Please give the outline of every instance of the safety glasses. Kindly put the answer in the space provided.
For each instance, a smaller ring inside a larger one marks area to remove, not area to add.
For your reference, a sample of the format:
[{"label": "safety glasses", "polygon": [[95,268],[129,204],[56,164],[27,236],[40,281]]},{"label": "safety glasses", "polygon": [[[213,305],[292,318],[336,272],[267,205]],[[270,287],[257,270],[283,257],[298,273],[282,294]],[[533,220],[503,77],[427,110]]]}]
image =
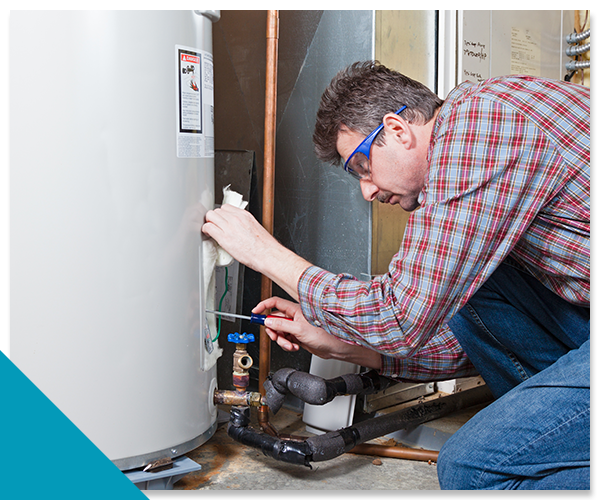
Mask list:
[{"label": "safety glasses", "polygon": [[[366,137],[354,151],[346,161],[343,169],[355,178],[359,180],[369,178],[371,170],[370,165],[370,151],[374,140],[384,127],[383,122]],[[407,106],[403,106],[394,113],[398,114],[404,110]]]}]

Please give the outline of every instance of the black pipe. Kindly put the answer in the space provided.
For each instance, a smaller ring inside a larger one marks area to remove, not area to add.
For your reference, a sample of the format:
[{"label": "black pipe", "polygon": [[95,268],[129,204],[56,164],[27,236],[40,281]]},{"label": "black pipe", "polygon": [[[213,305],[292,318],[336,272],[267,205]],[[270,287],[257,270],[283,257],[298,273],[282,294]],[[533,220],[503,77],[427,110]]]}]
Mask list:
[{"label": "black pipe", "polygon": [[348,374],[327,380],[308,373],[299,371],[289,368],[283,368],[268,377],[264,384],[265,392],[265,402],[274,414],[281,408],[286,394],[291,393],[302,401],[314,405],[323,405],[331,401],[338,395],[361,394],[370,394],[383,389],[389,385],[389,380],[378,376],[375,370],[360,374]]},{"label": "black pipe", "polygon": [[264,433],[259,433],[247,425],[250,423],[250,407],[246,406],[232,406],[230,412],[230,420],[227,431],[229,436],[241,443],[261,450],[265,456],[269,456],[278,460],[306,466],[312,468],[309,463],[312,457],[311,452],[307,443],[299,441],[289,441],[280,439]]},{"label": "black pipe", "polygon": [[278,460],[311,467],[309,463],[329,460],[349,451],[357,445],[378,437],[403,429],[412,428],[464,408],[487,402],[492,400],[492,393],[486,385],[426,402],[383,416],[364,421],[339,430],[308,438],[303,442],[282,440],[266,434],[258,433],[248,426],[250,411],[249,407],[232,407],[228,435],[242,443],[261,450],[263,454]]},{"label": "black pipe", "polygon": [[321,435],[308,438],[307,442],[312,452],[312,460],[316,462],[332,459],[350,450],[355,446],[384,435],[404,429],[416,427],[424,423],[437,419],[464,408],[491,401],[492,393],[486,385],[465,391],[418,404],[390,414],[363,421],[346,428]]}]

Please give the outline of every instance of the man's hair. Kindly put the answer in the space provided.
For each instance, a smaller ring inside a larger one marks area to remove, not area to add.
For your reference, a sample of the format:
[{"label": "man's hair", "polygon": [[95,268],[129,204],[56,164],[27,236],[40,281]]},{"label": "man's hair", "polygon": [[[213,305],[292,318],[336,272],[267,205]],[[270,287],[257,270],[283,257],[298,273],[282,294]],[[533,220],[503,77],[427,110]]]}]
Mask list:
[{"label": "man's hair", "polygon": [[[338,133],[343,125],[351,130],[367,135],[381,123],[385,114],[396,111],[404,105],[408,106],[400,115],[410,123],[425,124],[433,118],[436,110],[442,105],[443,101],[424,85],[382,65],[377,60],[355,63],[338,73],[325,90],[320,101],[313,139],[317,156],[322,162],[339,163],[341,158],[336,148]],[[380,145],[385,143],[381,133],[374,142]]]}]

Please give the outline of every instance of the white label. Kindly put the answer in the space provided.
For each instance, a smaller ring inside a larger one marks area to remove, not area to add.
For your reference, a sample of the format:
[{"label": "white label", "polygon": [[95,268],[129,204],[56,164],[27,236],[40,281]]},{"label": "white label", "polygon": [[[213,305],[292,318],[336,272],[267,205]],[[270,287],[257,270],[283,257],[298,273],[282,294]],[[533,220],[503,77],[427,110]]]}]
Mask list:
[{"label": "white label", "polygon": [[517,28],[513,27],[511,33],[511,74],[522,74],[534,76],[540,76],[541,62],[541,50],[539,44],[535,39],[531,30]]},{"label": "white label", "polygon": [[214,96],[213,73],[213,59],[211,54],[203,50],[181,46],[176,46],[177,68],[177,156],[181,158],[209,158],[214,157]]}]

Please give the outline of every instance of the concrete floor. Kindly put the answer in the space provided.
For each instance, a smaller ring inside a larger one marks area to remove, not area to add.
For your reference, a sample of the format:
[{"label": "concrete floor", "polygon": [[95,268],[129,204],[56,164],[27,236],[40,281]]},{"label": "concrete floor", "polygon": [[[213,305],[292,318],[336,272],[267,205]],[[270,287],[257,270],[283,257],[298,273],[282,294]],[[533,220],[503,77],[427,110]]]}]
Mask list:
[{"label": "concrete floor", "polygon": [[[280,462],[263,455],[261,451],[240,444],[227,436],[227,422],[222,422],[215,434],[207,443],[186,455],[202,466],[201,470],[189,474],[174,484],[173,490],[439,490],[436,463],[347,453],[326,462],[312,463],[312,468]],[[311,436],[302,420],[302,414],[295,410],[283,407],[270,421],[280,434]],[[448,436],[471,416],[473,411],[460,417],[452,416],[449,431],[447,422],[441,425]],[[396,441],[380,437],[370,443],[394,445]],[[252,423],[253,428],[259,429],[258,424]]]}]

